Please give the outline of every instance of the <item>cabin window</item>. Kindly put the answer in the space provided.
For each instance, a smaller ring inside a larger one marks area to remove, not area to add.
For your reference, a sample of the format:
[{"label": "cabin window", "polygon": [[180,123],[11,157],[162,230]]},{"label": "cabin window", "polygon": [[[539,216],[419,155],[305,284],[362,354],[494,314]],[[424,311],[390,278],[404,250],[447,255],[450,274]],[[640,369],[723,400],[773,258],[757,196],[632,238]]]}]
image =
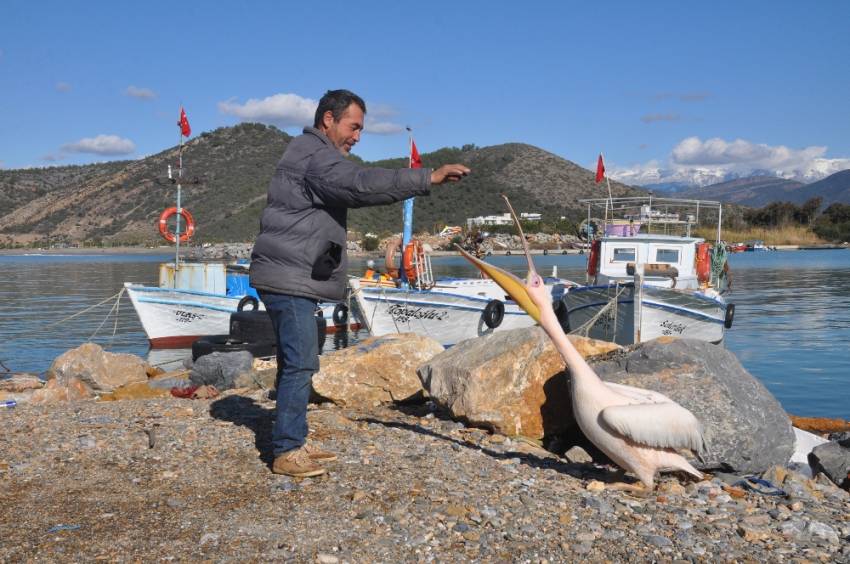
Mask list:
[{"label": "cabin window", "polygon": [[613,262],[635,262],[636,258],[636,252],[635,248],[615,248],[613,252]]},{"label": "cabin window", "polygon": [[657,249],[655,262],[660,263],[679,264],[679,249]]}]

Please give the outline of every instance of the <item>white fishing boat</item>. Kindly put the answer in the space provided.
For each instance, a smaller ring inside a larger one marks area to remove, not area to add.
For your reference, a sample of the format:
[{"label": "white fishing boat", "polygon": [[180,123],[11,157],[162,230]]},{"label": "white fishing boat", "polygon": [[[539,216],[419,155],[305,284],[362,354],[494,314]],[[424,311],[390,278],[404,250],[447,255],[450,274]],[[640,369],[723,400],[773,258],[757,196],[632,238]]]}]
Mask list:
[{"label": "white fishing boat", "polygon": [[[530,326],[536,323],[493,280],[485,278],[433,278],[430,255],[414,240],[407,246],[416,250],[404,253],[403,265],[408,281],[406,285],[394,283],[391,276],[376,277],[369,271],[365,277],[349,279],[352,300],[356,303],[363,326],[374,336],[395,333],[416,333],[431,337],[447,348],[463,340],[481,336],[494,332]],[[544,280],[551,289],[553,303],[559,305],[566,286],[574,283],[555,277],[549,277]],[[392,270],[391,259],[388,267]]]},{"label": "white fishing boat", "polygon": [[138,316],[152,348],[186,348],[202,336],[228,334],[230,315],[238,310],[239,302],[251,292],[247,285],[247,272],[244,266],[183,261],[175,267],[175,263],[162,263],[159,268],[159,286],[147,286],[126,282],[124,286]]},{"label": "white fishing boat", "polygon": [[[642,342],[663,336],[692,338],[720,344],[734,317],[734,304],[727,303],[723,296],[730,280],[725,246],[720,237],[722,207],[720,202],[658,198],[640,197],[581,200],[588,208],[587,226],[591,226],[591,249],[588,256],[586,285],[568,288],[563,297],[570,331],[625,345]],[[707,222],[716,222],[716,240],[714,244],[690,233]],[[633,226],[624,230],[621,217],[627,219]],[[604,219],[593,219],[594,213]]]},{"label": "white fishing boat", "polygon": [[[256,298],[257,294],[248,284],[247,265],[237,264],[190,262],[180,262],[178,270],[173,263],[160,264],[159,286],[146,286],[127,282],[124,286],[138,316],[152,348],[186,348],[203,336],[228,334],[230,329],[230,315],[240,309],[240,304],[247,296]],[[347,312],[343,304],[323,303],[319,307],[325,320],[328,333],[351,329],[359,329],[359,323],[347,324]],[[259,309],[264,310],[262,301],[257,300]]]}]

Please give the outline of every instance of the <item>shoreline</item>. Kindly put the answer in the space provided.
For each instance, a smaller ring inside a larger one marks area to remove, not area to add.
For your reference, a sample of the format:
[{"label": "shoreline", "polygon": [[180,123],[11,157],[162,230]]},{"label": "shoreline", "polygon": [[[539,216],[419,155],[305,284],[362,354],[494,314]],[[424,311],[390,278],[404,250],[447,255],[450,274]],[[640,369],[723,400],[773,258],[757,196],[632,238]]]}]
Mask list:
[{"label": "shoreline", "polygon": [[[41,248],[0,249],[0,256],[57,256],[68,255],[72,256],[101,255],[105,256],[114,255],[174,255],[174,248],[166,246],[158,247],[97,247]],[[775,251],[824,250],[850,250],[850,246],[845,244],[827,245],[775,245]],[[585,253],[583,249],[531,249],[530,254],[535,255],[580,255]],[[522,249],[492,250],[487,256],[509,256],[522,254]],[[349,256],[360,257],[383,256],[383,252],[375,251],[348,251]],[[180,252],[180,258],[188,259],[197,254],[199,247],[183,247]],[[456,250],[434,250],[429,253],[433,256],[460,256]],[[245,243],[222,243],[214,245],[230,246],[240,245]],[[204,261],[221,259],[205,258]]]}]

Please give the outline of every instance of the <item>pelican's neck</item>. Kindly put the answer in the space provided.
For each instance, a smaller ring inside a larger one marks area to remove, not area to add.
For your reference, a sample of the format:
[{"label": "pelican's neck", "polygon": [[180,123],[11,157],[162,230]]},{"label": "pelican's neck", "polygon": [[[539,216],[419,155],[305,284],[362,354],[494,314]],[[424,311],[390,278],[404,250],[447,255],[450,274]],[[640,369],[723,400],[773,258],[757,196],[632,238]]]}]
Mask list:
[{"label": "pelican's neck", "polygon": [[604,386],[603,382],[570,341],[562,329],[553,311],[549,308],[541,308],[541,317],[540,324],[549,336],[565,362],[567,367],[570,371],[573,390],[578,386],[589,387]]}]

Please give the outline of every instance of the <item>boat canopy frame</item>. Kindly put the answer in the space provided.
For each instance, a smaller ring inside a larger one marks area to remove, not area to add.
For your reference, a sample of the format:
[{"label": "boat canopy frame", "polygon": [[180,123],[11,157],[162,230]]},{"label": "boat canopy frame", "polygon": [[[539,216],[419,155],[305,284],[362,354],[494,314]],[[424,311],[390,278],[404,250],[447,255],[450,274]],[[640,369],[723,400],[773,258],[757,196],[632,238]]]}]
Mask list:
[{"label": "boat canopy frame", "polygon": [[[581,199],[577,201],[587,206],[587,223],[592,223],[594,209],[602,216],[602,227],[600,232],[603,237],[607,232],[607,228],[617,222],[621,223],[626,219],[638,219],[642,224],[647,226],[647,233],[652,233],[652,225],[663,226],[666,235],[673,227],[684,227],[688,237],[692,226],[700,224],[700,212],[716,212],[716,243],[721,243],[722,203],[718,201],[659,197],[650,194],[645,196],[589,199]],[[685,216],[685,220],[678,219],[678,214],[670,213],[670,209],[682,212],[692,212]],[[664,209],[663,213],[653,214],[658,210]]]}]

